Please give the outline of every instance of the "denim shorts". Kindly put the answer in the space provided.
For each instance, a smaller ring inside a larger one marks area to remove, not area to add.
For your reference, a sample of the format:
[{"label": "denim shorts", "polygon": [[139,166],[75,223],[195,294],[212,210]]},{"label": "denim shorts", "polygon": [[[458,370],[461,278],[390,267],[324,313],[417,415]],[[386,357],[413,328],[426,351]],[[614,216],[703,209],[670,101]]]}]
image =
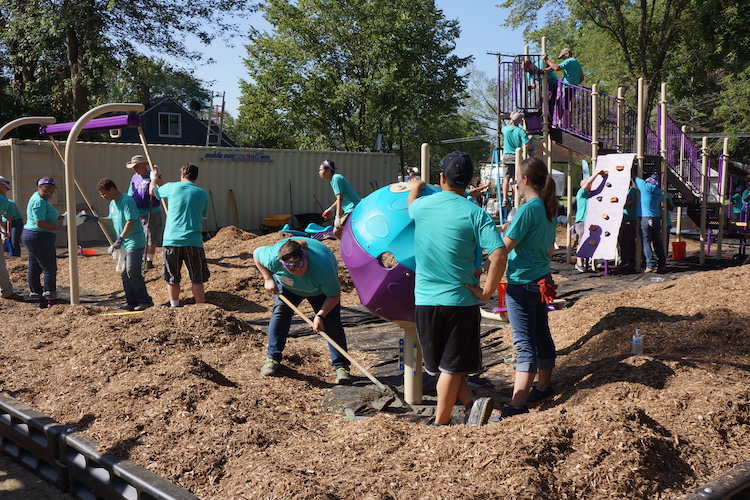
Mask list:
[{"label": "denim shorts", "polygon": [[[550,332],[548,320],[548,305],[542,302],[538,284],[536,280],[525,284],[517,285],[509,284],[507,288],[506,297],[507,312],[512,330],[512,339],[517,358],[515,370],[519,372],[529,372],[536,373],[539,369],[550,370],[554,368],[556,356],[555,346]],[[551,282],[551,274],[545,277]]]}]

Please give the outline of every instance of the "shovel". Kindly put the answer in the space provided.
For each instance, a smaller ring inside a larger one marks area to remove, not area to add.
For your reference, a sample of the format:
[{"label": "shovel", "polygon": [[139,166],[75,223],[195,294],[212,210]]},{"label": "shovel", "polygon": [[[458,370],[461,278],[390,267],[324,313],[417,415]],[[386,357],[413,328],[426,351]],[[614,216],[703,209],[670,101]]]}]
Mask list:
[{"label": "shovel", "polygon": [[[355,360],[341,347],[323,331],[318,331],[318,333],[340,353],[344,356],[356,367],[370,379],[380,390],[387,391],[388,389],[378,380],[371,373],[366,370]],[[299,316],[314,329],[314,323],[283,295],[279,294],[279,297]]]}]

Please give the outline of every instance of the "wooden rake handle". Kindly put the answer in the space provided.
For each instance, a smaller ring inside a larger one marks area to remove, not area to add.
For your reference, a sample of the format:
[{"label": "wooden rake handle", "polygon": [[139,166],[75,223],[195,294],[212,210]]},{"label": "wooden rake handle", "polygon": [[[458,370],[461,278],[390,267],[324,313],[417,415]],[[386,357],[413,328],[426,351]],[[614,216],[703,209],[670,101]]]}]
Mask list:
[{"label": "wooden rake handle", "polygon": [[[340,353],[344,356],[357,368],[363,373],[381,390],[386,390],[386,387],[369,372],[366,370],[341,347],[323,331],[318,331],[318,333]],[[314,323],[305,315],[290,301],[286,297],[281,294],[277,295],[299,316],[314,329]]]}]

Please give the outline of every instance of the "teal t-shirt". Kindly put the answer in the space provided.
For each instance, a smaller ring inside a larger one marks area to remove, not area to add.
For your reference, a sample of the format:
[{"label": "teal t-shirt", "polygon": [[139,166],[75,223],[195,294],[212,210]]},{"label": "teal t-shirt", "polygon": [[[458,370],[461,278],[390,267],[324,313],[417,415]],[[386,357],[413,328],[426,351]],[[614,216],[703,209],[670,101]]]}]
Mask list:
[{"label": "teal t-shirt", "polygon": [[580,64],[577,59],[570,57],[572,58],[565,59],[560,65],[564,73],[563,78],[563,82],[574,85],[579,85],[582,72],[582,68]]},{"label": "teal t-shirt", "polygon": [[118,199],[110,201],[109,210],[109,217],[113,224],[116,237],[121,234],[126,224],[130,219],[136,221],[131,231],[123,240],[123,248],[127,250],[142,248],[146,247],[146,238],[141,224],[139,218],[139,212],[134,200],[126,194],[121,193]]},{"label": "teal t-shirt", "polygon": [[[627,205],[623,207],[623,221],[633,221],[637,219],[637,208],[638,204],[636,203],[632,205]],[[626,197],[626,203],[637,199],[638,193],[637,189],[633,187],[628,189]]]},{"label": "teal t-shirt", "polygon": [[587,202],[590,196],[590,192],[585,190],[581,187],[578,191],[576,195],[576,217],[575,221],[576,223],[585,221],[587,213]]},{"label": "teal t-shirt", "polygon": [[55,230],[50,230],[42,229],[36,225],[36,221],[45,221],[53,224],[57,224],[59,213],[49,202],[41,197],[37,191],[31,197],[27,205],[27,221],[23,228],[33,231],[55,233]]},{"label": "teal t-shirt", "polygon": [[334,193],[337,197],[340,193],[342,196],[342,213],[347,214],[351,213],[360,201],[360,197],[359,196],[350,184],[345,177],[339,174],[334,174],[330,183]]},{"label": "teal t-shirt", "polygon": [[556,232],[556,220],[550,221],[547,217],[544,202],[539,198],[533,198],[519,207],[506,234],[508,238],[514,240],[517,244],[508,256],[507,279],[509,284],[524,284],[540,279],[550,272],[550,261],[549,252],[555,240]]},{"label": "teal t-shirt", "polygon": [[742,194],[738,192],[731,196],[732,212],[735,214],[740,214],[742,211],[743,204],[742,198]]},{"label": "teal t-shirt", "polygon": [[516,125],[508,125],[502,128],[502,133],[504,137],[503,154],[515,154],[516,148],[523,148],[523,145],[531,143],[531,141],[526,130]]},{"label": "teal t-shirt", "polygon": [[638,208],[637,215],[640,217],[645,217],[650,218],[661,217],[661,212],[660,205],[663,198],[663,192],[659,187],[653,184],[646,182],[641,178],[636,178],[635,181],[640,194],[640,201]]},{"label": "teal t-shirt", "polygon": [[168,210],[163,239],[163,246],[194,247],[203,247],[202,228],[202,218],[208,216],[208,208],[209,198],[208,193],[190,181],[180,181],[178,182],[171,182],[155,188],[154,193],[157,199],[164,199],[168,201]]},{"label": "teal t-shirt", "polygon": [[7,200],[8,202],[7,208],[2,212],[2,221],[5,222],[12,220],[21,219],[22,215],[20,211],[15,202],[11,200]]},{"label": "teal t-shirt", "polygon": [[[302,297],[309,297],[321,295],[328,297],[337,296],[341,290],[338,278],[338,264],[335,256],[332,251],[322,243],[314,239],[302,237],[294,237],[282,240],[272,246],[259,247],[254,251],[254,255],[262,265],[272,273],[284,288]],[[278,258],[279,249],[290,239],[307,242],[307,249],[308,269],[302,277],[295,276],[282,265]]]},{"label": "teal t-shirt", "polygon": [[446,191],[442,191],[434,194],[417,198],[408,208],[408,214],[415,222],[415,231],[414,235],[416,268],[415,304],[427,306],[471,306],[479,303],[478,298],[464,285],[477,283],[473,273],[476,267],[477,245],[489,254],[504,245],[495,225],[486,211],[468,201],[465,197]]}]

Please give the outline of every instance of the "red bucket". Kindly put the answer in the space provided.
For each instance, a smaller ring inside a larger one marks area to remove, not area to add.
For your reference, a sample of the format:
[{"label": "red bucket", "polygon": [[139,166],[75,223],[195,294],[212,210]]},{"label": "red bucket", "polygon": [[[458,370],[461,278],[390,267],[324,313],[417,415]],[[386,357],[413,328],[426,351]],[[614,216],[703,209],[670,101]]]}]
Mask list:
[{"label": "red bucket", "polygon": [[686,242],[682,241],[672,242],[672,254],[674,260],[684,260],[686,257]]}]

